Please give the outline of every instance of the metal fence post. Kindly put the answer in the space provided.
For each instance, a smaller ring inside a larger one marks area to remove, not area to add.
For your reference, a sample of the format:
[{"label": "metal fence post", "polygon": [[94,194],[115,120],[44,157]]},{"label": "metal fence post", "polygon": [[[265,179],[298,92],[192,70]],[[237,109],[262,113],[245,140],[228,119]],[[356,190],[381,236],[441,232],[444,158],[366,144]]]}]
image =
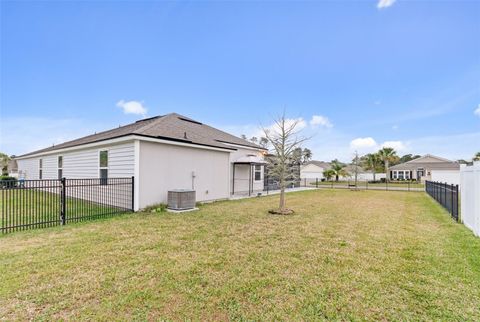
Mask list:
[{"label": "metal fence post", "polygon": [[135,211],[135,178],[133,175],[131,178],[131,196],[132,200],[131,205],[131,210],[134,211]]},{"label": "metal fence post", "polygon": [[66,179],[64,176],[61,180],[61,212],[60,214],[61,224],[64,225],[66,224]]}]

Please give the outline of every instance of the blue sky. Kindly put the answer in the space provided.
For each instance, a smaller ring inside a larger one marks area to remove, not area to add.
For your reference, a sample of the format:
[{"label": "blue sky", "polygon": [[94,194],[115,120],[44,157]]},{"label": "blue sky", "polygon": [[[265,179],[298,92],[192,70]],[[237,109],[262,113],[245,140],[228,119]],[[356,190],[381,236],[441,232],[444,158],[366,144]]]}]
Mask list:
[{"label": "blue sky", "polygon": [[480,148],[480,1],[381,1],[265,2],[122,2],[1,2],[0,150],[10,154],[19,154],[134,121],[142,117],[177,112],[236,134],[257,135],[259,125],[267,126],[285,108],[290,118],[303,118],[303,135],[314,136],[306,143],[318,160],[351,159],[354,149],[365,154],[385,144],[396,147],[400,153],[431,153],[452,159],[471,158]]}]

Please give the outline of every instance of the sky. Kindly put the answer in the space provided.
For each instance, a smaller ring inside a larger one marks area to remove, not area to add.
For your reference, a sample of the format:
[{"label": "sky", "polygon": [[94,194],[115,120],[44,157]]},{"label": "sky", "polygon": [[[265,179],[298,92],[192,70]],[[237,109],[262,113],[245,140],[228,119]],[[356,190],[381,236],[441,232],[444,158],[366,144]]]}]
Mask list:
[{"label": "sky", "polygon": [[432,154],[451,159],[470,159],[480,148],[480,1],[440,1],[367,0],[363,1],[185,1],[181,2],[139,1],[81,1],[55,2],[1,1],[0,9],[0,151],[17,155],[152,116],[176,112],[237,135],[260,136],[260,126],[268,127],[284,110],[288,118],[299,119],[302,136],[311,137],[304,145],[312,150],[314,159],[327,161],[337,158],[343,161],[351,160],[355,150],[362,154],[372,152],[384,146],[394,147],[399,154]]}]

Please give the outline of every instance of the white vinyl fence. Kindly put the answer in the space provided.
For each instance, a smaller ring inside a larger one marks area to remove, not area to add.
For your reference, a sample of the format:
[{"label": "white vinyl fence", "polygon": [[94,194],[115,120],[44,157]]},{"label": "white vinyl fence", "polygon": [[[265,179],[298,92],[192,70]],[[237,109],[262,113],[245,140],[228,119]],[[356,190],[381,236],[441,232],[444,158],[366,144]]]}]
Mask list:
[{"label": "white vinyl fence", "polygon": [[472,166],[461,165],[460,173],[461,215],[464,224],[473,231],[475,235],[480,236],[480,161],[475,161]]}]

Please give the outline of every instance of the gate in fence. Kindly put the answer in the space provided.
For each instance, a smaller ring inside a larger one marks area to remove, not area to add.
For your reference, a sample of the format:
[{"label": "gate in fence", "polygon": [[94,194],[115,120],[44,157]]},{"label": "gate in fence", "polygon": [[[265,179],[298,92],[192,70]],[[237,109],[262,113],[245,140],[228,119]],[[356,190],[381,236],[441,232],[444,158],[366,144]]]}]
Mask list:
[{"label": "gate in fence", "polygon": [[426,181],[425,190],[426,192],[446,209],[457,222],[459,221],[459,202],[458,204],[459,196],[459,192],[458,185],[430,181]]},{"label": "gate in fence", "polygon": [[24,180],[0,181],[0,212],[0,229],[2,233],[7,233],[20,230],[48,227],[112,216],[133,211],[134,207],[134,177],[129,178],[72,179],[50,180]]}]

